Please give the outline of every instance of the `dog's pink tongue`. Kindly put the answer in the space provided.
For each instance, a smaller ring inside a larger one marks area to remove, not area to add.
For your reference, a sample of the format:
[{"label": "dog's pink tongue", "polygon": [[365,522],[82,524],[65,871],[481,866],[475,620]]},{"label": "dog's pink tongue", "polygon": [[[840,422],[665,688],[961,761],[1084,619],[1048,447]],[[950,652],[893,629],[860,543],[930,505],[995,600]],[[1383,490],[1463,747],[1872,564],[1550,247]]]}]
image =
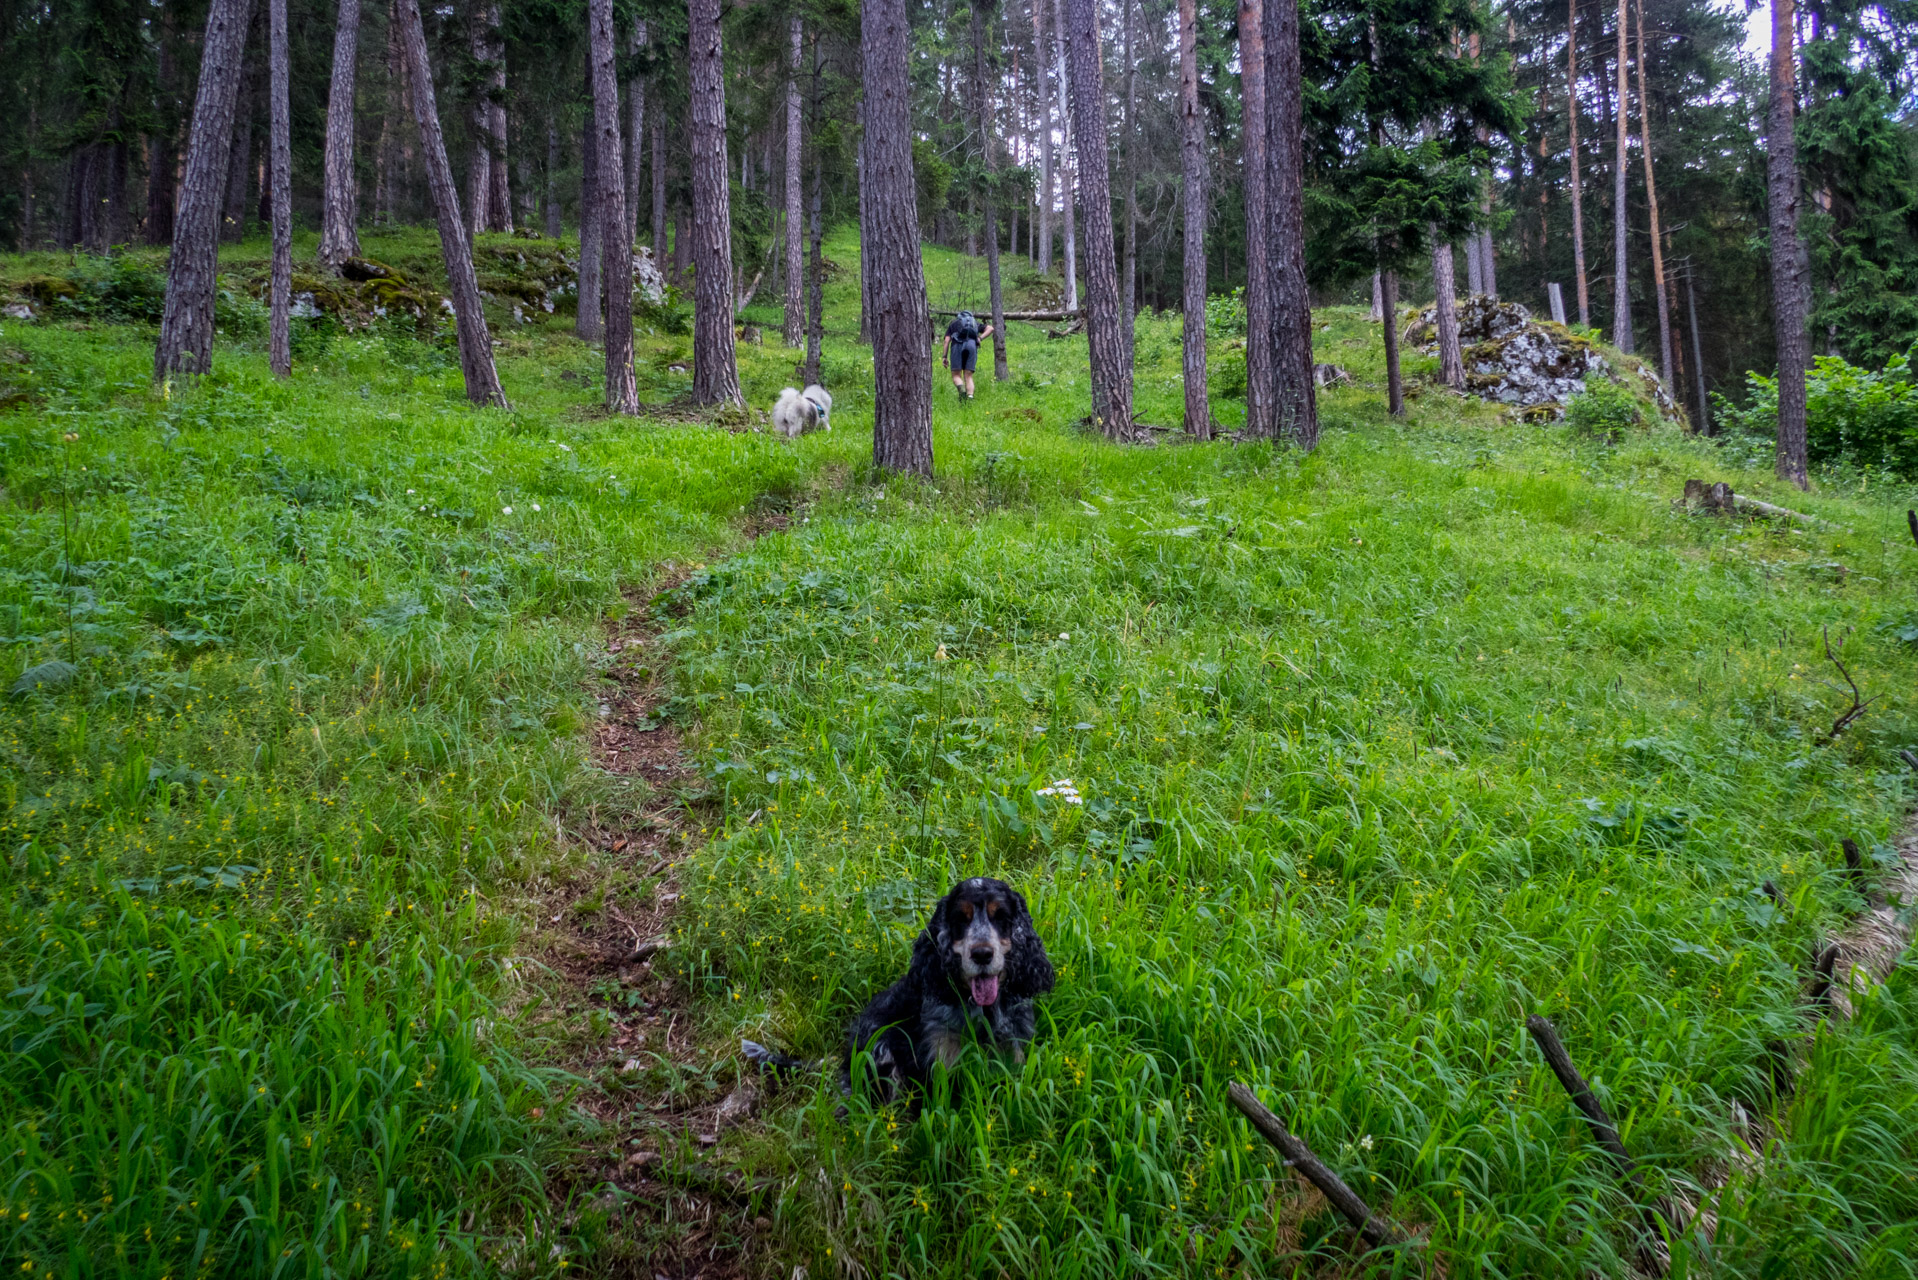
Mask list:
[{"label": "dog's pink tongue", "polygon": [[971,993],[975,1004],[984,1007],[996,1003],[999,992],[999,978],[996,974],[971,978]]}]

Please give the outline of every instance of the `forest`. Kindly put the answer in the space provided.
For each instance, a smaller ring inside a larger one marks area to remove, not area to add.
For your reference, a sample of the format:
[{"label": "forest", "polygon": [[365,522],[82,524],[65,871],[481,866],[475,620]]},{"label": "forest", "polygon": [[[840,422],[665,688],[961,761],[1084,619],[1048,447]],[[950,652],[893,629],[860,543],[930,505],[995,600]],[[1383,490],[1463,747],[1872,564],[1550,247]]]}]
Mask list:
[{"label": "forest", "polygon": [[[1918,1279],[1918,380],[1918,11],[1903,0],[1398,0],[686,0],[0,0],[0,799],[0,1270],[68,1277],[1634,1277]],[[867,1039],[872,1019],[914,981],[920,1012]]]}]

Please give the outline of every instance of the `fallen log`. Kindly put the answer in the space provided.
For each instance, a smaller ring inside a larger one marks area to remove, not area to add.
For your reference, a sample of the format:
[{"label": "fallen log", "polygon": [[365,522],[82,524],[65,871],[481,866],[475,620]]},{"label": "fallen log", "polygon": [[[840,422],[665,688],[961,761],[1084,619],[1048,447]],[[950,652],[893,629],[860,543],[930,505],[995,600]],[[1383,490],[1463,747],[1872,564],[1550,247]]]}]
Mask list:
[{"label": "fallen log", "polygon": [[1687,507],[1722,512],[1738,511],[1797,522],[1808,526],[1835,529],[1840,527],[1816,517],[1737,494],[1725,482],[1709,483],[1689,478],[1685,483],[1683,501]]},{"label": "fallen log", "polygon": [[[1042,321],[1057,322],[1073,319],[1083,314],[1083,311],[1059,311],[1042,311],[1004,312],[1002,318],[1008,321]],[[931,309],[931,315],[952,317],[958,315],[958,310]],[[990,321],[989,317],[979,317],[986,322]]]},{"label": "fallen log", "polygon": [[1258,1131],[1284,1154],[1291,1166],[1307,1178],[1371,1245],[1378,1247],[1403,1243],[1405,1238],[1371,1212],[1365,1202],[1330,1169],[1317,1159],[1305,1143],[1287,1130],[1275,1114],[1261,1104],[1247,1086],[1234,1082],[1228,1087],[1228,1098],[1247,1118]]}]

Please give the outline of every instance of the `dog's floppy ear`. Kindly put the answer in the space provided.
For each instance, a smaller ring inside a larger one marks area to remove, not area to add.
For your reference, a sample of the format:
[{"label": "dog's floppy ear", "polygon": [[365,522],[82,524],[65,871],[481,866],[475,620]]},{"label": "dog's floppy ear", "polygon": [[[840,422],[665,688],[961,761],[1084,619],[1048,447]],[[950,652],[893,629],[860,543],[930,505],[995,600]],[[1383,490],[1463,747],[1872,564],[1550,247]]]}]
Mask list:
[{"label": "dog's floppy ear", "polygon": [[1014,911],[1014,919],[1009,938],[1011,946],[1006,962],[1005,980],[1010,998],[1031,998],[1052,991],[1055,981],[1055,971],[1037,934],[1024,898],[1015,890],[1008,889]]},{"label": "dog's floppy ear", "polygon": [[951,956],[952,940],[947,922],[949,894],[940,898],[933,906],[930,918],[914,944],[912,966],[933,973],[938,972],[947,957]]}]

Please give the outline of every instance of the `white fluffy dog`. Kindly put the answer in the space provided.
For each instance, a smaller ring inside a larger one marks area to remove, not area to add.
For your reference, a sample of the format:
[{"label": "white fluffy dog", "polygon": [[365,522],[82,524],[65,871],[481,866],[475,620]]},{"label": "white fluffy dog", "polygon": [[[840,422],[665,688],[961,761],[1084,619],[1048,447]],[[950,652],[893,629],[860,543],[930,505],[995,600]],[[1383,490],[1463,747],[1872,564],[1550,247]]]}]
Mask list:
[{"label": "white fluffy dog", "polygon": [[772,410],[773,430],[789,439],[817,430],[830,430],[829,417],[833,398],[821,387],[815,384],[807,386],[803,392],[790,387],[784,389]]}]

